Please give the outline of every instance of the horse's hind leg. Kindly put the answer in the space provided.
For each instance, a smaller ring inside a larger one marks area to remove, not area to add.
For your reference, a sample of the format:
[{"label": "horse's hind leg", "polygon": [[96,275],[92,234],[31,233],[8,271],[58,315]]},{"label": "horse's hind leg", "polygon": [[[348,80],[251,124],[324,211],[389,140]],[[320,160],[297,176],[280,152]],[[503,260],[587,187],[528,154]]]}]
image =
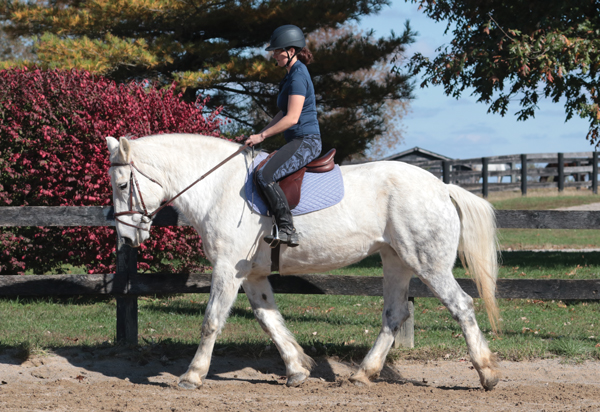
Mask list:
[{"label": "horse's hind leg", "polygon": [[464,335],[472,362],[478,372],[482,386],[487,390],[492,390],[499,380],[498,366],[494,356],[489,349],[485,338],[479,328],[476,319],[473,304],[473,299],[467,294],[462,289],[456,281],[450,269],[440,276],[427,276],[421,278],[448,309],[453,317],[460,325]]},{"label": "horse's hind leg", "polygon": [[186,373],[181,376],[179,380],[179,386],[186,389],[192,389],[202,385],[202,381],[207,375],[214,346],[217,337],[225,323],[232,305],[237,295],[241,281],[236,275],[237,271],[233,268],[225,269],[221,266],[216,266],[213,272],[210,296],[204,317],[201,329],[201,341],[194,357]]},{"label": "horse's hind leg", "polygon": [[358,371],[349,379],[356,384],[368,384],[370,379],[378,374],[383,367],[387,355],[393,343],[395,335],[403,323],[410,316],[408,298],[409,285],[413,272],[403,264],[394,250],[388,246],[380,251],[382,259],[384,275],[383,282],[384,307],[382,315],[382,328],[373,346],[361,364]]},{"label": "horse's hind leg", "polygon": [[305,354],[285,325],[282,317],[277,308],[271,286],[266,277],[248,279],[243,284],[244,290],[252,306],[255,315],[261,327],[271,338],[279,351],[286,366],[287,386],[298,386],[307,379],[314,364],[312,358]]}]

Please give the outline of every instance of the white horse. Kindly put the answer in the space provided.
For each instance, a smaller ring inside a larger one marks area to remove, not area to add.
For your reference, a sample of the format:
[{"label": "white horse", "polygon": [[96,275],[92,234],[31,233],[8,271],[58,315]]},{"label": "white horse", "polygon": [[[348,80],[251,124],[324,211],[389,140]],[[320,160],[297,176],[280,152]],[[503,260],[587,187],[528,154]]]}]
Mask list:
[{"label": "white horse", "polygon": [[[287,275],[327,271],[353,264],[374,253],[380,253],[383,264],[384,301],[381,330],[372,348],[350,380],[357,384],[366,384],[381,371],[398,329],[409,316],[408,295],[410,278],[416,275],[431,289],[461,326],[472,362],[485,389],[491,389],[499,382],[497,364],[476,321],[472,298],[461,289],[452,274],[457,251],[477,284],[493,328],[498,317],[495,295],[497,264],[494,210],[488,202],[456,186],[444,184],[427,171],[401,162],[375,162],[341,167],[345,186],[345,197],[336,206],[294,218],[301,245],[295,248],[281,247],[280,274]],[[286,327],[277,307],[268,279],[271,265],[271,249],[261,238],[271,232],[271,218],[252,213],[245,199],[243,186],[252,158],[246,149],[175,200],[173,204],[201,235],[205,255],[213,265],[211,292],[201,329],[201,342],[188,370],[179,378],[179,386],[193,389],[201,385],[208,371],[215,341],[223,326],[241,285],[247,295],[259,324],[274,342],[286,364],[287,386],[297,386],[307,379],[314,361],[306,355]],[[110,170],[115,212],[124,212],[116,225],[118,234],[135,248],[149,237],[150,219],[138,211],[155,211],[165,199],[171,199],[198,177],[240,148],[239,144],[216,138],[196,135],[173,134],[144,137],[136,140],[107,138],[112,166]]]}]

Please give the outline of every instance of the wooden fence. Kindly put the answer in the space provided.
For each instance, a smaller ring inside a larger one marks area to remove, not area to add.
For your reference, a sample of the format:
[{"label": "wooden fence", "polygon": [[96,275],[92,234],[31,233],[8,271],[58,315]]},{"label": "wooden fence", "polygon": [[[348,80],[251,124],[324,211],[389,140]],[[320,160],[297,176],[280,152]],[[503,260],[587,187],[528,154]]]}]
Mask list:
[{"label": "wooden fence", "polygon": [[[132,343],[138,343],[138,311],[137,300],[139,295],[179,293],[208,293],[210,289],[211,274],[137,274],[137,251],[117,239],[117,268],[115,274],[65,275],[38,275],[32,276],[0,275],[0,296],[114,295],[117,302],[117,341]],[[114,226],[113,207],[1,207],[0,212],[0,227],[31,226]],[[269,277],[274,293],[382,296],[382,277],[341,276],[311,274],[283,277],[275,273]],[[553,280],[499,279],[497,285],[497,298],[511,298],[600,300],[600,280]],[[498,228],[559,229],[600,229],[600,211],[535,211],[497,210]],[[410,282],[411,316],[396,337],[396,345],[414,347],[414,309],[411,300],[422,297],[434,297],[429,289],[418,279],[414,278]],[[154,220],[154,226],[186,225],[172,208],[166,208]],[[477,289],[471,279],[458,279],[460,286],[471,296],[478,297]]]},{"label": "wooden fence", "polygon": [[[557,188],[560,193],[566,187],[588,188],[592,190],[594,194],[598,194],[598,152],[573,152],[571,153],[547,153],[512,155],[467,159],[422,161],[408,162],[414,165],[424,168],[440,178],[446,183],[454,183],[470,191],[482,193],[485,198],[490,191],[521,190],[522,194],[526,196],[528,188]],[[496,179],[498,182],[490,182],[490,178]]]}]

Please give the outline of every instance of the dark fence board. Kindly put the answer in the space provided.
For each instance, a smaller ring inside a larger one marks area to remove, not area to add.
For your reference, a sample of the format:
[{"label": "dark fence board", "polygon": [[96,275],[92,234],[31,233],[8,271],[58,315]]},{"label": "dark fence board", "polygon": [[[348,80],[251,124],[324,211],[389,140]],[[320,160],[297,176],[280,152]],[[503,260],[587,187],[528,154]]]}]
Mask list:
[{"label": "dark fence board", "polygon": [[[1,207],[0,212],[0,226],[113,226],[115,221],[111,219],[113,211],[111,207]],[[497,210],[498,228],[566,229],[587,229],[600,226],[600,211],[567,211],[549,210],[545,211],[527,210]],[[187,225],[184,219],[178,215],[174,208],[168,207],[160,212],[154,222],[154,226],[166,226]],[[64,222],[60,224],[46,224],[55,221]],[[494,189],[497,184],[490,184],[490,190]],[[29,219],[28,223],[23,223],[25,219]],[[82,213],[81,209],[85,209]]]},{"label": "dark fence board", "polygon": [[600,227],[600,211],[570,211],[548,210],[500,210],[496,212],[497,216],[497,223],[499,228],[518,228],[541,229],[587,229]]},{"label": "dark fence board", "polygon": [[7,226],[11,227],[18,226],[114,226],[113,206],[99,207],[101,206],[79,207],[61,206],[57,207],[47,206],[13,206],[0,208],[0,226]]},{"label": "dark fence board", "polygon": [[[0,276],[0,296],[107,295],[116,294],[122,296],[122,293],[115,293],[114,275],[98,274],[94,275],[80,275]],[[382,277],[345,276],[313,274],[291,276],[271,275],[269,279],[275,293],[288,294],[313,294],[371,296],[383,296],[383,286]],[[497,298],[516,298],[570,300],[600,300],[600,280],[497,279]],[[183,293],[210,293],[211,274],[148,274],[131,277],[130,296],[145,295]],[[418,298],[435,296],[420,279],[412,278],[410,285],[409,296]],[[472,297],[479,297],[476,287],[472,279],[456,279],[462,289]]]},{"label": "dark fence board", "polygon": [[114,293],[114,274],[93,274],[89,275],[33,275],[29,276],[21,275],[0,275],[0,296],[38,296],[67,295],[105,295]]},{"label": "dark fence board", "polygon": [[[112,206],[90,206],[86,207],[66,206],[53,207],[37,206],[12,206],[10,207],[0,207],[0,227],[33,226],[44,226],[48,227],[55,226],[115,226],[114,211]],[[174,208],[170,207],[166,207],[159,212],[154,220],[154,226],[184,226],[188,225],[183,216],[180,216]]]},{"label": "dark fence board", "polygon": [[132,277],[131,288],[130,292],[134,294],[160,294],[183,293],[209,293],[211,284],[211,273],[206,274],[139,274]]}]

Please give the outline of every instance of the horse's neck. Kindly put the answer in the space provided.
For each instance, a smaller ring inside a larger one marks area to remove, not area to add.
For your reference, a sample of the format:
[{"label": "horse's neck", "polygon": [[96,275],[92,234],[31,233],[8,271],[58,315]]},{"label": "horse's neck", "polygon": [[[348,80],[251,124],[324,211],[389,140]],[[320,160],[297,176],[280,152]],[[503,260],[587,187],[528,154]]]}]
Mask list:
[{"label": "horse's neck", "polygon": [[[193,137],[174,135],[157,144],[153,141],[144,148],[143,156],[148,159],[153,158],[152,167],[158,171],[168,199],[172,199],[215,166],[220,163],[237,150],[240,146],[215,138],[197,136]],[[235,183],[239,181],[242,186],[246,172],[246,153],[241,153],[214,171],[175,200],[174,204],[185,217],[193,224],[215,208],[228,191],[235,190]]]}]

